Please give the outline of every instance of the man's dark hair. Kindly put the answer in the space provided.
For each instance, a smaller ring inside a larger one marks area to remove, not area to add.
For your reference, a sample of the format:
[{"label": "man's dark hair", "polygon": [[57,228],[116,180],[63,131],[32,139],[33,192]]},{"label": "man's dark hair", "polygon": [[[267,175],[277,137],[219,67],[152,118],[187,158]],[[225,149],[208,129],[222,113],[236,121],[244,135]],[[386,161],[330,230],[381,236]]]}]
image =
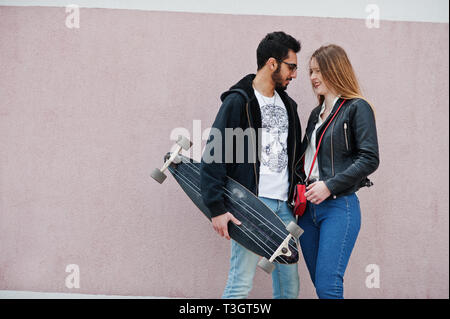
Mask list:
[{"label": "man's dark hair", "polygon": [[257,50],[257,60],[258,70],[260,70],[266,63],[268,59],[272,57],[276,59],[277,61],[281,61],[288,57],[288,51],[291,50],[297,53],[301,50],[301,46],[300,42],[291,36],[281,31],[268,33],[264,38],[259,44]]}]

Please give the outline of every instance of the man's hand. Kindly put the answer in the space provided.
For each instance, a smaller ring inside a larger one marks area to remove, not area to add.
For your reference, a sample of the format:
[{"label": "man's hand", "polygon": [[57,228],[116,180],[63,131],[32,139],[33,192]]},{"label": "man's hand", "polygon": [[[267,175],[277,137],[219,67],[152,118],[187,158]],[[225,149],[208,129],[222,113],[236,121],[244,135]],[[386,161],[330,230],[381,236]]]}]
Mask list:
[{"label": "man's hand", "polygon": [[331,195],[331,193],[326,185],[323,181],[318,181],[306,187],[307,192],[305,192],[306,199],[312,203],[318,205]]},{"label": "man's hand", "polygon": [[212,222],[214,230],[221,236],[227,238],[225,239],[230,240],[230,237],[228,233],[228,222],[231,220],[234,224],[239,225],[241,225],[241,222],[237,219],[229,212],[220,215],[212,218]]}]

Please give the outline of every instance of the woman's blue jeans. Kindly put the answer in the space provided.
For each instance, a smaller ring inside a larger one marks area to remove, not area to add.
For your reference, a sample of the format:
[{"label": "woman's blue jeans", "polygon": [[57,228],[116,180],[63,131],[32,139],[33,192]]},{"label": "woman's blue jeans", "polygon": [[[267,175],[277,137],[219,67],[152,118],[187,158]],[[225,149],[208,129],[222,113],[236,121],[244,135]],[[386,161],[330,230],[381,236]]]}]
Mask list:
[{"label": "woman's blue jeans", "polygon": [[[246,298],[252,289],[253,281],[258,262],[261,257],[243,247],[235,241],[231,240],[231,249],[230,268],[227,283],[223,293],[222,298]],[[298,263],[293,264],[275,264],[275,268],[272,274],[273,298],[293,299],[298,297],[299,291]],[[296,222],[291,209],[288,207],[286,202],[270,198],[260,197],[260,199],[276,213],[283,221],[286,225],[292,221]]]},{"label": "woman's blue jeans", "polygon": [[318,205],[308,202],[306,210],[303,216],[298,219],[298,225],[305,231],[300,238],[301,249],[312,280],[319,298],[343,299],[343,277],[352,251],[360,229],[361,220],[360,205],[356,194],[353,194],[333,199],[326,200]]}]

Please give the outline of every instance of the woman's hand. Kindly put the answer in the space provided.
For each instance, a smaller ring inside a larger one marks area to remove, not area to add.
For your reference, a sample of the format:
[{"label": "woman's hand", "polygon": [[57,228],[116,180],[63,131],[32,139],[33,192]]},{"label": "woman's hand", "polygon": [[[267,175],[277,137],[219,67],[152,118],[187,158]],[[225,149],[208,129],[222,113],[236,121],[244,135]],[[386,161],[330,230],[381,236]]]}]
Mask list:
[{"label": "woman's hand", "polygon": [[322,181],[318,181],[306,187],[306,191],[305,193],[306,199],[312,203],[317,205],[324,201],[326,199],[331,195],[331,193],[324,182]]}]

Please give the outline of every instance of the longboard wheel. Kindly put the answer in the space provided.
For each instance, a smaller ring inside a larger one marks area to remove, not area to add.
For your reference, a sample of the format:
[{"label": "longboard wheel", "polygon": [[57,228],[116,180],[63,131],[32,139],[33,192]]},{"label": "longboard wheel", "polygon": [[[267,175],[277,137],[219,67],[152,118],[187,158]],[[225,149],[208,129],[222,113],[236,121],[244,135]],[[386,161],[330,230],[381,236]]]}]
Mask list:
[{"label": "longboard wheel", "polygon": [[162,184],[166,178],[167,176],[158,169],[156,168],[152,171],[151,176],[151,177],[159,183]]},{"label": "longboard wheel", "polygon": [[296,223],[291,221],[286,227],[286,228],[291,235],[295,238],[299,238],[303,233],[304,232],[302,228],[299,227]]},{"label": "longboard wheel", "polygon": [[257,265],[266,272],[266,273],[271,274],[274,269],[275,269],[275,265],[268,260],[267,258],[263,257],[258,263]]},{"label": "longboard wheel", "polygon": [[180,156],[176,156],[173,161],[174,164],[178,164],[182,162],[180,161],[182,161]]},{"label": "longboard wheel", "polygon": [[185,150],[190,150],[188,149],[192,146],[192,142],[188,139],[185,137],[181,135],[179,135],[178,138],[177,142],[176,142],[179,146]]}]

